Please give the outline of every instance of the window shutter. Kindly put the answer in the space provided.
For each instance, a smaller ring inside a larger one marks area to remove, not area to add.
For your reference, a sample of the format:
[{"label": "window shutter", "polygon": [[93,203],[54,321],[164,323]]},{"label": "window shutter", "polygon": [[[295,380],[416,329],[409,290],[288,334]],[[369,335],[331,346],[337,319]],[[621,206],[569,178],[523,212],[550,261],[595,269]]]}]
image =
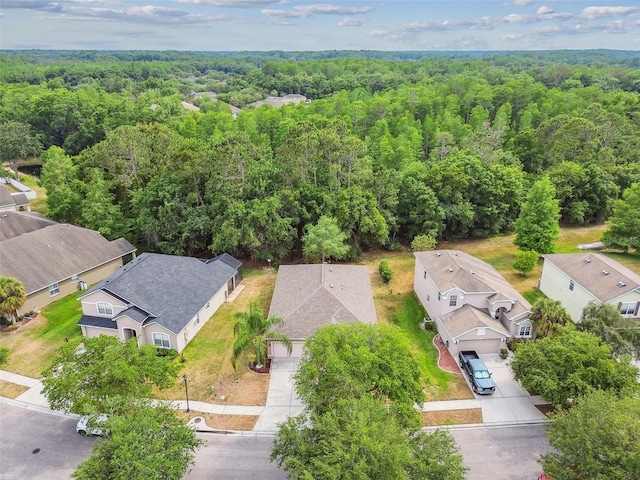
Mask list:
[{"label": "window shutter", "polygon": [[623,302],[619,302],[617,307],[618,311],[621,311],[622,303]]}]

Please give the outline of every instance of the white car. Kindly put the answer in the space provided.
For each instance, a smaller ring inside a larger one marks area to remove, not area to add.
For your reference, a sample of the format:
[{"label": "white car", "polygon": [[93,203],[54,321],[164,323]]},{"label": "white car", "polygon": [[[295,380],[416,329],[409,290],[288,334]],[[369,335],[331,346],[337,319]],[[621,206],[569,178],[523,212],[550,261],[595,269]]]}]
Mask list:
[{"label": "white car", "polygon": [[83,436],[88,434],[92,435],[101,436],[107,435],[108,431],[101,428],[101,424],[103,424],[108,418],[108,414],[101,414],[94,418],[90,427],[88,427],[89,420],[90,416],[82,416],[77,423],[76,428],[77,433]]}]

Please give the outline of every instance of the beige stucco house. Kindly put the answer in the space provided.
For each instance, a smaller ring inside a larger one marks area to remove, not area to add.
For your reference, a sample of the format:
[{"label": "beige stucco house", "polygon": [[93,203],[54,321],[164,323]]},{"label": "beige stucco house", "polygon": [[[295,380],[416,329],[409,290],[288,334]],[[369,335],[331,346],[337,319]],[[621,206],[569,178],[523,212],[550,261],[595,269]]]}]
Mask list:
[{"label": "beige stucco house", "polygon": [[124,341],[135,337],[139,345],[148,344],[181,352],[202,327],[238,286],[243,278],[242,263],[229,255],[224,254],[209,260],[178,256],[144,253],[98,284],[79,297],[82,305],[83,316],[78,323],[84,336],[93,337],[102,334],[115,336]]},{"label": "beige stucco house", "polygon": [[[305,339],[313,334],[322,326],[338,323],[362,322],[367,323],[377,323],[377,319],[368,270],[367,266],[328,264],[283,265],[279,267],[276,283],[268,315],[282,317],[284,324],[275,330],[288,335],[293,344],[292,357],[301,357]],[[270,358],[288,356],[286,346],[278,342],[269,342],[268,354]]]},{"label": "beige stucco house", "polygon": [[112,241],[107,240],[99,232],[67,224],[60,224],[41,215],[30,212],[7,212],[0,213],[0,275],[17,278],[23,284],[27,295],[26,304],[19,310],[19,314],[40,310],[51,302],[101,281],[119,269],[127,259],[135,254],[136,248],[123,238]]},{"label": "beige stucco house", "polygon": [[593,253],[571,253],[569,254],[551,254],[543,256],[544,262],[539,285],[540,290],[548,297],[560,301],[575,322],[579,321],[584,307],[591,301],[610,304],[616,307],[625,318],[640,319],[640,275],[603,254]]},{"label": "beige stucco house", "polygon": [[510,338],[531,338],[533,331],[530,318],[531,304],[490,265],[466,253],[454,250],[439,250],[437,251],[414,252],[415,266],[414,289],[420,301],[434,322],[441,337],[454,357],[461,350],[474,350],[479,353],[498,353]]}]

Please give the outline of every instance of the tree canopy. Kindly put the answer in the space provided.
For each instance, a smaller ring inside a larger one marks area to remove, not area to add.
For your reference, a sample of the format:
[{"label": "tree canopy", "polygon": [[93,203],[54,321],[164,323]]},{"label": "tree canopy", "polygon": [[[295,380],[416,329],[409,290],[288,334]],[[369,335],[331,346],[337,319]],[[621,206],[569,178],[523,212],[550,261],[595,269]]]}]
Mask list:
[{"label": "tree canopy", "polygon": [[555,480],[573,480],[577,478],[622,480],[637,478],[640,474],[640,451],[637,446],[640,436],[640,399],[637,395],[622,398],[608,392],[596,391],[578,399],[576,405],[568,411],[560,411],[552,417],[551,428],[546,432],[554,451],[542,455],[541,462],[546,475]]},{"label": "tree canopy", "polygon": [[20,281],[12,277],[0,277],[0,316],[6,316],[14,325],[17,319],[17,312],[19,308],[23,306],[26,301],[26,294],[24,286]]},{"label": "tree canopy", "polygon": [[555,250],[554,242],[558,237],[560,230],[559,224],[560,214],[559,205],[555,195],[555,189],[548,177],[544,177],[534,183],[529,192],[515,223],[516,236],[513,244],[524,250],[534,251],[540,254],[551,253]]},{"label": "tree canopy", "polygon": [[621,249],[626,252],[631,248],[640,250],[640,183],[635,183],[623,192],[623,198],[615,201],[613,214],[609,219],[609,228],[603,233],[602,241],[607,247]]},{"label": "tree canopy", "polygon": [[534,326],[536,336],[539,338],[552,336],[556,334],[562,326],[571,324],[573,323],[571,317],[560,301],[547,298],[538,299],[532,308],[530,316]]},{"label": "tree canopy", "polygon": [[637,375],[639,370],[630,363],[630,357],[615,359],[609,346],[603,343],[599,337],[590,333],[578,331],[572,326],[562,327],[556,335],[519,345],[511,364],[516,379],[529,391],[540,395],[549,403],[556,406],[568,406],[578,398],[595,390],[604,390],[619,394],[638,391]]},{"label": "tree canopy", "polygon": [[640,354],[640,328],[635,320],[623,317],[617,308],[611,305],[597,302],[590,302],[583,310],[580,321],[577,325],[578,330],[589,332],[600,337],[602,341],[610,346],[614,355],[618,357],[624,355]]},{"label": "tree canopy", "polygon": [[138,399],[151,397],[153,387],[166,388],[173,386],[180,367],[168,357],[158,355],[156,347],[149,345],[138,346],[135,338],[123,343],[114,336],[101,335],[93,338],[78,337],[66,342],[60,347],[52,364],[43,374],[43,393],[53,409],[82,414],[110,413],[114,398],[127,398]]},{"label": "tree canopy", "polygon": [[321,216],[316,225],[307,225],[306,232],[302,240],[303,244],[303,253],[307,258],[320,257],[323,264],[327,258],[339,260],[345,257],[349,251],[349,246],[344,243],[347,236],[340,229],[335,218],[325,216]]}]

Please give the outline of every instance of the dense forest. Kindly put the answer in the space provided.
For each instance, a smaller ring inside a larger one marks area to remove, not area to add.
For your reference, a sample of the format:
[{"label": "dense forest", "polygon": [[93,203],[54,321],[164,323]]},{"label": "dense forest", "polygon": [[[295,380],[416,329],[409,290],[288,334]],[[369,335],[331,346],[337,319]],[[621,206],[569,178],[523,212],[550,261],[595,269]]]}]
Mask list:
[{"label": "dense forest", "polygon": [[[175,254],[230,253],[255,260],[280,259],[299,254],[301,235],[323,215],[333,216],[348,237],[352,257],[371,247],[397,248],[424,233],[443,239],[494,235],[511,231],[529,186],[548,174],[560,203],[562,224],[583,225],[607,220],[615,200],[632,184],[640,181],[640,55],[636,52],[558,52],[459,54],[401,52],[251,52],[242,53],[5,51],[0,54],[0,124],[3,161],[34,153],[43,157],[42,182],[47,192],[50,217],[98,230],[109,238],[124,236],[143,249]],[[298,105],[247,107],[251,103],[271,95],[302,94],[312,101]],[[198,107],[199,111],[184,106],[184,101]],[[229,105],[242,109],[234,116]]]}]

